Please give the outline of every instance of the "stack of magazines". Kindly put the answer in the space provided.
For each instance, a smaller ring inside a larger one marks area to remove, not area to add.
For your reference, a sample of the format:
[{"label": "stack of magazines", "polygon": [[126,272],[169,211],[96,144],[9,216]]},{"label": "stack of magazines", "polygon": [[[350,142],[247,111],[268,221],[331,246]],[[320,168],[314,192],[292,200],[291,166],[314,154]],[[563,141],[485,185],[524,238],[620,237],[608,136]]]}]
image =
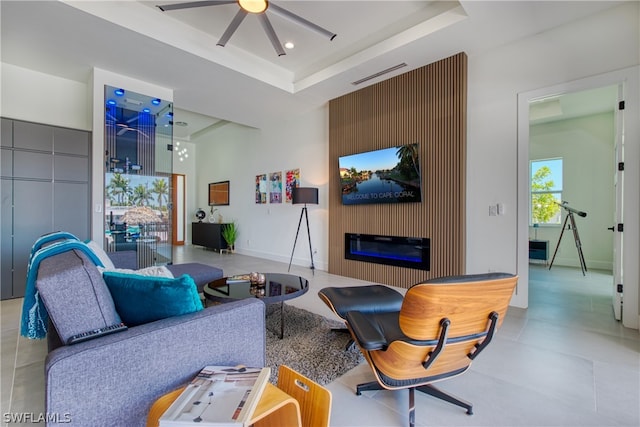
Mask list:
[{"label": "stack of magazines", "polygon": [[159,427],[201,426],[230,427],[248,427],[261,395],[270,377],[270,368],[252,368],[241,366],[206,366],[192,381],[159,419]]},{"label": "stack of magazines", "polygon": [[250,282],[250,274],[239,274],[241,275],[236,275],[228,277],[226,281],[228,283],[226,284]]}]

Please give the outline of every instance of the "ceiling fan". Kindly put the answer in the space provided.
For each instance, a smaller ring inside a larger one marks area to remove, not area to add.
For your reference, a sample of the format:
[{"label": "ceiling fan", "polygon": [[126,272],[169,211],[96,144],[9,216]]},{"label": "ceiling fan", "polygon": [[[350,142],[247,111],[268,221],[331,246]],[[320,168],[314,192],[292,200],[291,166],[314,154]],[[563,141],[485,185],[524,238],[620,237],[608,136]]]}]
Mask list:
[{"label": "ceiling fan", "polygon": [[130,119],[125,122],[127,123],[119,123],[116,118],[111,115],[112,114],[107,113],[107,118],[105,122],[106,126],[115,126],[120,128],[116,135],[120,136],[129,131],[137,132],[144,136],[144,137],[148,137],[148,135],[140,130],[136,128],[129,126],[129,124],[137,120],[138,118],[137,116]]},{"label": "ceiling fan", "polygon": [[117,136],[120,136],[129,131],[137,132],[143,136],[148,138],[148,135],[140,130],[132,127],[130,127],[124,124],[116,124],[116,126],[122,128],[117,132]]},{"label": "ceiling fan", "polygon": [[243,20],[250,13],[256,15],[278,55],[282,56],[286,54],[266,14],[267,11],[272,12],[310,30],[318,33],[332,40],[338,35],[331,32],[301,17],[266,0],[213,0],[211,1],[198,1],[157,6],[162,12],[167,11],[198,7],[223,5],[236,3],[240,8],[235,16],[217,43],[218,46],[224,47]]}]

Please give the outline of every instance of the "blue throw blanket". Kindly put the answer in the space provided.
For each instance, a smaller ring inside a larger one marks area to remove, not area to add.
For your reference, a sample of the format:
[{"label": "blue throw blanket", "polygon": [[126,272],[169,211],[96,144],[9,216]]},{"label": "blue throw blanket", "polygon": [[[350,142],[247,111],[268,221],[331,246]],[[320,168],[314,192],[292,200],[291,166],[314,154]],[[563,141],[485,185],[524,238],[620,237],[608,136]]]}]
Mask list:
[{"label": "blue throw blanket", "polygon": [[56,231],[40,236],[32,246],[29,259],[29,264],[31,264],[31,261],[37,251],[47,244],[55,241],[68,239],[69,240],[79,240],[76,236],[71,233],[63,231]]},{"label": "blue throw blanket", "polygon": [[[61,236],[59,235],[55,238],[48,238],[52,235],[47,235],[37,241],[34,248],[38,245],[39,249],[32,249],[32,254],[28,266],[26,289],[23,303],[21,323],[21,335],[31,339],[41,339],[45,337],[47,332],[48,316],[46,309],[40,300],[36,287],[36,281],[40,262],[48,257],[75,249],[79,250],[86,254],[93,263],[97,266],[103,267],[102,263],[92,250],[84,243],[78,240],[74,236],[60,240]],[[41,247],[44,243],[53,241],[58,240],[45,247]],[[40,241],[44,238],[45,242]]]}]

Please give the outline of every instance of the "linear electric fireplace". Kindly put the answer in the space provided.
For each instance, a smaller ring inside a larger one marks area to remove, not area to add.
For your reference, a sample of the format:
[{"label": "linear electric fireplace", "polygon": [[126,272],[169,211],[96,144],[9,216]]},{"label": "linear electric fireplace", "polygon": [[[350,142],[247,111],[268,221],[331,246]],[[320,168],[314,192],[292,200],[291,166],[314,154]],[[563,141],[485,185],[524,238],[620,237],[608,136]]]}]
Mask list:
[{"label": "linear electric fireplace", "polygon": [[345,233],[345,257],[346,259],[425,270],[430,270],[430,242],[429,238],[421,238]]}]

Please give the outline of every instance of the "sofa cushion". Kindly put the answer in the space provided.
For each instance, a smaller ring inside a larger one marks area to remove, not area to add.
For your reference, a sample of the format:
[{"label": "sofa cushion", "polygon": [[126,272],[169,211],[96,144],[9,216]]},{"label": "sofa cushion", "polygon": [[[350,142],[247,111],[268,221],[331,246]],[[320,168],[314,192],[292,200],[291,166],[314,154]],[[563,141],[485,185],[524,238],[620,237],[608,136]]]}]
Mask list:
[{"label": "sofa cushion", "polygon": [[138,269],[138,255],[137,251],[133,250],[120,250],[118,251],[107,252],[107,254],[117,269],[118,268],[123,268],[135,270]]},{"label": "sofa cushion", "polygon": [[114,269],[115,266],[111,259],[100,245],[96,241],[90,240],[84,243],[88,244],[87,245],[94,253],[100,260],[106,269]]},{"label": "sofa cushion", "polygon": [[126,326],[134,326],[174,316],[202,310],[203,306],[192,278],[186,274],[176,278],[156,277],[105,271],[103,277],[112,295],[116,309]]},{"label": "sofa cushion", "polygon": [[173,264],[166,266],[170,270],[174,277],[178,277],[184,274],[191,276],[196,284],[198,291],[202,292],[205,285],[224,276],[223,270],[209,265],[198,263],[182,263],[178,264]]},{"label": "sofa cushion", "polygon": [[135,269],[119,268],[109,269],[98,267],[99,271],[103,273],[106,271],[111,272],[127,274],[134,274],[142,276],[150,276],[157,277],[174,278],[174,276],[170,270],[166,266],[163,265],[159,266],[151,266],[140,269]]},{"label": "sofa cushion", "polygon": [[120,318],[117,313],[111,295],[95,265],[86,254],[76,249],[41,260],[36,281],[36,289],[61,340],[66,343],[71,336],[91,330],[113,325],[121,322]]}]

